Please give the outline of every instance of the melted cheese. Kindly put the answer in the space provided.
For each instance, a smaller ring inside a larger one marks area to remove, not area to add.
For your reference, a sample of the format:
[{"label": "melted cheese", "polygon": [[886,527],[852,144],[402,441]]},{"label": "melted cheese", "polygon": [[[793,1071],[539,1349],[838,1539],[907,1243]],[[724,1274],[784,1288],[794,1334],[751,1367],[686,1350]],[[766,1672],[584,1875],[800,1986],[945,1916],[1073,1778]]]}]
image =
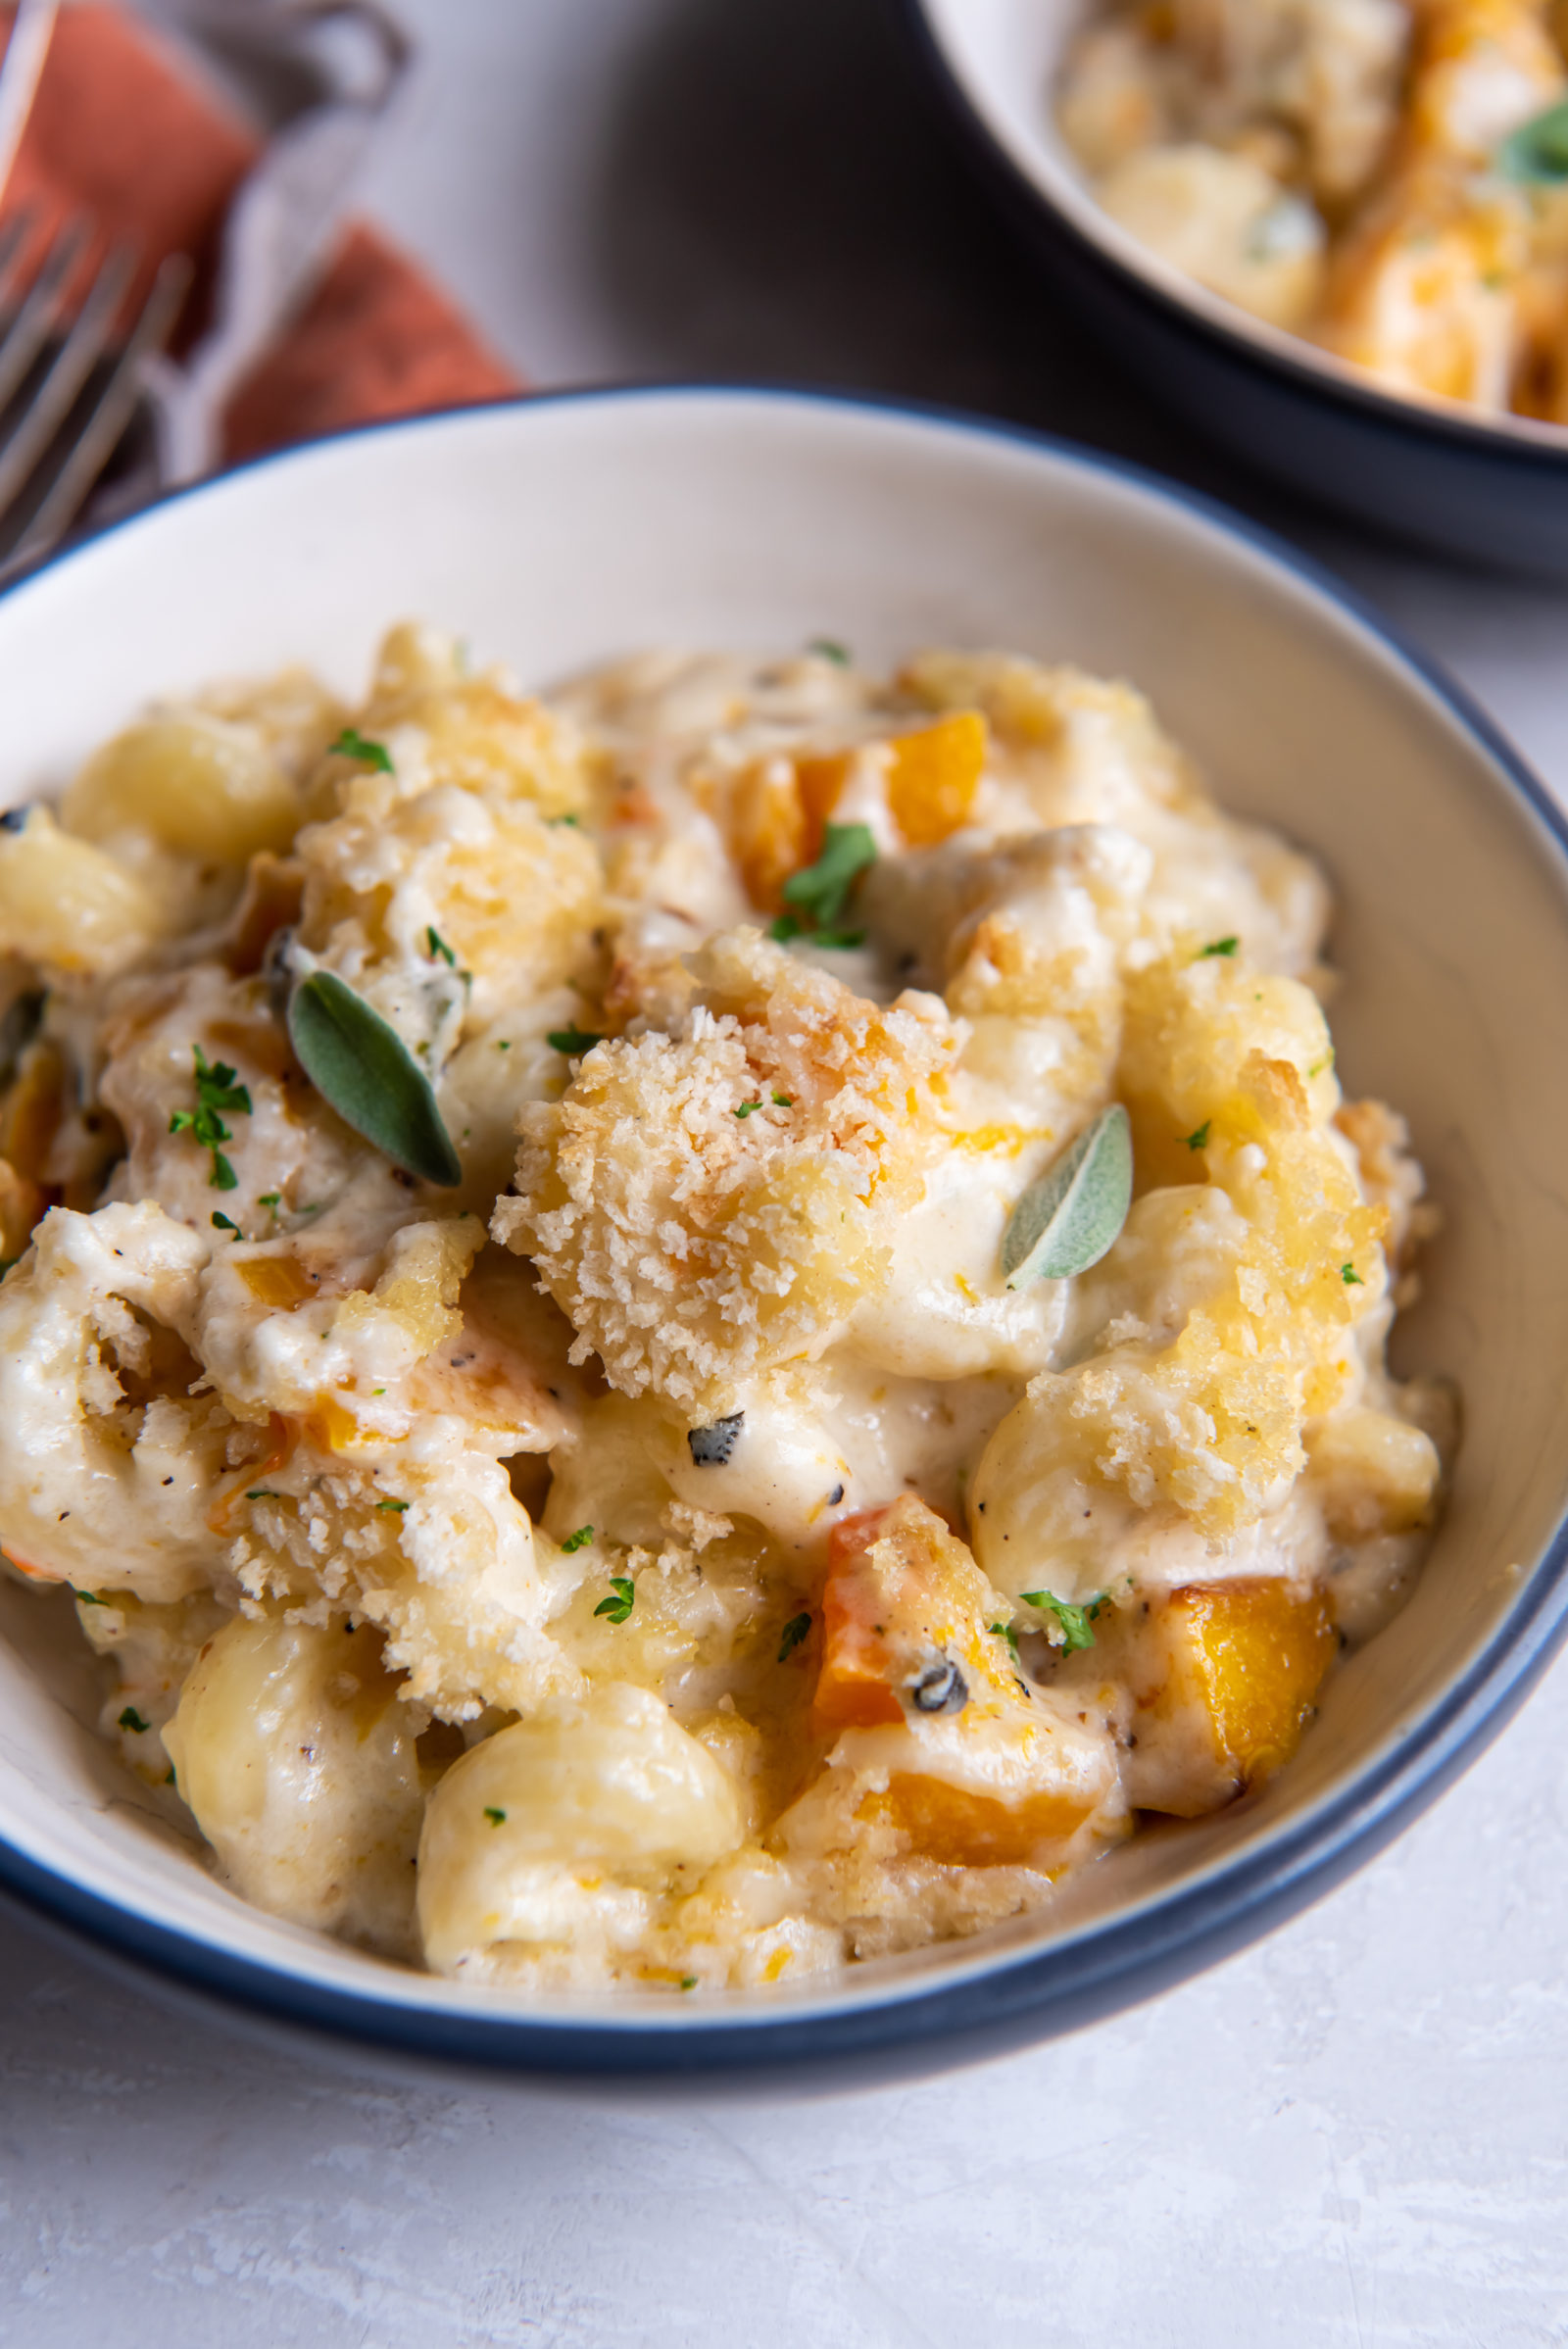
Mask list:
[{"label": "melted cheese", "polygon": [[[49,925],[16,853],[0,877],[0,943],[48,1002],[0,1107],[0,1203],[25,1253],[0,1286],[0,1539],[24,1575],[76,1585],[83,1626],[119,1682],[104,1716],[131,1767],[182,1798],[236,1890],[299,1922],[492,1983],[760,1986],[1016,1915],[1128,1833],[1135,1804],[1202,1811],[1288,1751],[1339,1629],[1369,1637],[1410,1586],[1451,1438],[1436,1390],[1396,1387],[1382,1350],[1428,1211],[1396,1115],[1341,1100],[1318,998],[1327,890],[1307,858],[1220,810],[1134,690],[1004,655],[924,653],[882,683],[830,657],[645,656],[533,702],[424,631],[397,629],[355,714],[297,677],[159,717],[102,753],[37,841],[98,894],[80,937]],[[426,1076],[463,1166],[450,1192],[404,1175],[307,1081],[278,1013],[289,987],[325,968],[361,994]],[[1110,1101],[1130,1110],[1138,1197],[1109,1251],[1072,1276],[1007,1288],[1002,1247],[1019,1201]],[[833,907],[817,886],[847,838],[875,852]]]}]

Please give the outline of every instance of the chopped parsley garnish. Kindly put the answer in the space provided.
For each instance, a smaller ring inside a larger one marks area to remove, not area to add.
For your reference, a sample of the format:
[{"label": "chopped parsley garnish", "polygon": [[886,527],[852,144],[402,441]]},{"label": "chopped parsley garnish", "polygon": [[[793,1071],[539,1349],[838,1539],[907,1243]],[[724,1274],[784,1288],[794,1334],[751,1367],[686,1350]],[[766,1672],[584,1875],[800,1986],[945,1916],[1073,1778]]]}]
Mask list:
[{"label": "chopped parsley garnish", "polygon": [[171,1118],[169,1130],[172,1135],[188,1131],[197,1143],[212,1153],[211,1187],[229,1192],[237,1187],[237,1175],[220,1146],[232,1138],[221,1113],[251,1113],[252,1101],[246,1085],[236,1082],[236,1070],[224,1063],[209,1064],[199,1045],[193,1047],[197,1104],[195,1111],[177,1110]]},{"label": "chopped parsley garnish", "polygon": [[112,1603],[97,1593],[85,1590],[76,1590],[74,1594],[79,1603],[95,1606],[105,1606]]},{"label": "chopped parsley garnish", "polygon": [[564,1552],[570,1554],[590,1544],[594,1537],[594,1528],[591,1524],[580,1527],[565,1539],[561,1545]]},{"label": "chopped parsley garnish", "polygon": [[851,664],[851,653],[841,641],[820,637],[808,640],[807,651],[836,665],[847,666]]},{"label": "chopped parsley garnish", "polygon": [[807,1638],[810,1632],[812,1618],[808,1611],[803,1611],[795,1616],[783,1627],[777,1656],[778,1662],[783,1663]]},{"label": "chopped parsley garnish", "polygon": [[548,821],[552,824],[579,828],[581,820],[578,814],[569,812],[551,817]]},{"label": "chopped parsley garnish", "polygon": [[512,1050],[512,1044],[510,1040],[498,1040],[496,1049],[502,1052],[506,1052]]},{"label": "chopped parsley garnish", "polygon": [[256,1488],[248,1491],[245,1495],[246,1499],[254,1500],[262,1498],[280,1498],[285,1497],[273,1489],[266,1488]]},{"label": "chopped parsley garnish", "polygon": [[275,1217],[281,1200],[281,1194],[275,1191],[259,1196],[258,1204],[268,1207]]},{"label": "chopped parsley garnish", "polygon": [[548,1032],[547,1041],[554,1051],[568,1056],[580,1056],[605,1039],[601,1034],[572,1027]]},{"label": "chopped parsley garnish", "polygon": [[763,1105],[760,1100],[750,1100],[736,1106],[733,1112],[737,1118],[744,1119]]},{"label": "chopped parsley garnish", "polygon": [[855,882],[877,858],[876,843],[868,826],[862,823],[839,825],[827,824],[822,851],[813,864],[790,876],[781,890],[788,909],[772,925],[770,935],[781,944],[796,936],[808,935],[817,945],[846,948],[862,943],[865,932],[838,928]]},{"label": "chopped parsley garnish", "polygon": [[594,1611],[595,1617],[605,1617],[613,1624],[622,1624],[631,1616],[635,1600],[635,1585],[629,1577],[612,1577],[611,1582],[611,1594],[599,1602]]},{"label": "chopped parsley garnish", "polygon": [[1341,1279],[1347,1285],[1366,1285],[1360,1276],[1355,1270],[1352,1263],[1347,1262],[1341,1266]]},{"label": "chopped parsley garnish", "polygon": [[776,943],[787,943],[798,936],[808,938],[811,944],[826,950],[849,951],[863,945],[866,934],[864,930],[813,930],[803,924],[792,914],[786,913],[776,918],[770,927],[769,935]]},{"label": "chopped parsley garnish", "polygon": [[1332,1048],[1327,1053],[1308,1067],[1306,1073],[1311,1080],[1332,1066],[1335,1060],[1335,1052]]},{"label": "chopped parsley garnish", "polygon": [[1186,1146],[1191,1151],[1197,1151],[1205,1148],[1209,1140],[1211,1125],[1211,1120],[1206,1119],[1193,1133],[1184,1138]]},{"label": "chopped parsley garnish", "polygon": [[427,926],[426,935],[427,948],[432,956],[441,958],[450,967],[456,968],[456,958],[453,950],[440,936],[433,926]]},{"label": "chopped parsley garnish", "polygon": [[771,1100],[773,1105],[783,1108],[791,1108],[794,1104],[794,1098],[772,1091]]},{"label": "chopped parsley garnish", "polygon": [[1087,1649],[1095,1645],[1095,1634],[1091,1627],[1093,1619],[1107,1602],[1105,1593],[1082,1606],[1060,1599],[1050,1591],[1040,1590],[1022,1593],[1027,1604],[1052,1613],[1062,1636],[1059,1644],[1068,1652]]},{"label": "chopped parsley garnish", "polygon": [[383,743],[366,736],[351,726],[345,728],[329,747],[331,753],[352,759],[375,771],[392,773],[393,761]]},{"label": "chopped parsley garnish", "polygon": [[686,1976],[681,1978],[679,1986],[682,1991],[689,1991],[698,1986],[698,1978],[694,1976]]},{"label": "chopped parsley garnish", "polygon": [[211,1217],[211,1223],[215,1228],[227,1231],[238,1237],[242,1236],[238,1224],[221,1211],[214,1211]]},{"label": "chopped parsley garnish", "polygon": [[1012,1625],[996,1622],[987,1627],[993,1635],[1005,1640],[1015,1662],[1018,1656],[1018,1646],[1016,1633]]},{"label": "chopped parsley garnish", "polygon": [[405,1513],[411,1505],[408,1500],[388,1497],[378,1500],[375,1505],[379,1512]]},{"label": "chopped parsley garnish", "polygon": [[483,1814],[492,1827],[498,1827],[506,1821],[507,1813],[504,1808],[489,1805],[483,1807]]},{"label": "chopped parsley garnish", "polygon": [[1198,958],[1216,957],[1231,957],[1237,954],[1240,942],[1238,936],[1232,935],[1208,943],[1200,951]]},{"label": "chopped parsley garnish", "polygon": [[137,1734],[146,1734],[151,1726],[134,1707],[127,1705],[118,1717],[118,1725],[121,1729]]}]

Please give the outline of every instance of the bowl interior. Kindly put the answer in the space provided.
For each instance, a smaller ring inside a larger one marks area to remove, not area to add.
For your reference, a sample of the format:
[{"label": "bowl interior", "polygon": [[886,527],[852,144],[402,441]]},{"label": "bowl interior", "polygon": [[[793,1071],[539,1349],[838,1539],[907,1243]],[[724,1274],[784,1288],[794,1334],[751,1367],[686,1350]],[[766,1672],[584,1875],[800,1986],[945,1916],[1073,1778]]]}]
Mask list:
[{"label": "bowl interior", "polygon": [[[747,393],[651,393],[538,402],[369,432],[255,466],[125,525],[0,598],[0,661],[8,702],[0,801],[55,789],[87,749],[151,696],[300,660],[356,688],[384,623],[411,614],[452,625],[533,683],[652,642],[786,648],[826,632],[874,663],[929,642],[1006,646],[1136,680],[1234,808],[1272,821],[1324,857],[1341,897],[1334,950],[1347,981],[1334,1012],[1348,1088],[1386,1094],[1406,1113],[1447,1221],[1400,1343],[1400,1367],[1450,1370],[1464,1386],[1467,1431],[1448,1518],[1412,1603],[1338,1676],[1296,1764],[1257,1800],[1199,1828],[1154,1834],[1088,1873],[1062,1907],[1005,1934],[866,1969],[816,1990],[733,2001],[730,2018],[843,2009],[999,1966],[1060,1935],[1093,1934],[1195,1877],[1218,1877],[1311,1819],[1413,1737],[1526,1601],[1568,1497],[1568,865],[1560,836],[1484,735],[1397,650],[1318,584],[1210,513],[1076,455],[1006,434],[829,402]],[[207,1877],[191,1848],[151,1818],[89,1729],[98,1696],[62,1598],[0,1587],[0,1836],[33,1863],[119,1909],[291,1978],[415,2009],[506,2009],[507,2002],[386,1966],[245,1909]],[[536,2001],[530,2013],[701,2031],[707,2005]]]},{"label": "bowl interior", "polygon": [[1369,374],[1226,302],[1157,257],[1101,210],[1055,125],[1053,96],[1070,37],[1092,13],[1097,0],[909,0],[967,107],[996,149],[1049,209],[1113,264],[1235,343],[1395,422],[1437,421],[1448,434],[1565,459],[1568,442],[1561,427],[1519,416],[1488,414],[1450,401],[1389,393]]}]

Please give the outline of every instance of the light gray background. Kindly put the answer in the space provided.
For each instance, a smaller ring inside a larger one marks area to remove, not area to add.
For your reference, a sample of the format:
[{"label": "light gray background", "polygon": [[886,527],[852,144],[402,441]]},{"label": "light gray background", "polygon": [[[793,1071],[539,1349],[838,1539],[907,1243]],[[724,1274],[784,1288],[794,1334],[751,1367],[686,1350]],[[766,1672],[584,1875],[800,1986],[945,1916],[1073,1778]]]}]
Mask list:
[{"label": "light gray background", "polygon": [[[466,2349],[467,2344],[969,2345],[998,2349],[1231,2349],[1568,2344],[1568,1663],[1461,1786],[1367,1875],[1250,1954],[1147,2009],[1040,2052],[911,2089],[787,2106],[612,2110],[528,2094],[383,2080],[296,2060],[111,1985],[24,1924],[0,1919],[0,2342],[74,2349],[81,2342]],[[423,67],[366,187],[375,213],[447,278],[516,365],[542,385],[642,374],[795,377],[966,403],[1085,437],[1196,481],[1290,531],[1377,598],[1481,695],[1560,791],[1568,792],[1567,599],[1364,545],[1250,484],[1158,417],[1142,391],[1095,356],[970,186],[880,0],[395,0],[425,45]]]}]

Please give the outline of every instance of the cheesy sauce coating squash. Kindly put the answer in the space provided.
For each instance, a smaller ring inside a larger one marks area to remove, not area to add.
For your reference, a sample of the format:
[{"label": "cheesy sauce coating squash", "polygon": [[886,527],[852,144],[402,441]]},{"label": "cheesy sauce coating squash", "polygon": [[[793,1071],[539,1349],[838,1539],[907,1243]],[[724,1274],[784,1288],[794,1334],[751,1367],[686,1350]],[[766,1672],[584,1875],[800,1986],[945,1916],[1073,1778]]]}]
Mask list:
[{"label": "cheesy sauce coating squash", "polygon": [[[392,632],[357,710],[301,673],[155,710],[93,755],[57,808],[28,807],[0,830],[5,1081],[0,1098],[0,1541],[17,1575],[74,1589],[81,1630],[105,1661],[104,1733],[240,1898],[395,1957],[502,1985],[766,1986],[1027,1912],[1152,1812],[1190,1818],[1228,1803],[1287,1761],[1340,1648],[1372,1636],[1407,1590],[1436,1518],[1452,1415],[1440,1386],[1392,1381],[1383,1350],[1429,1212],[1398,1116],[1342,1097],[1323,1010],[1327,894],[1317,868],[1272,834],[1226,818],[1135,690],[1005,654],[923,653],[883,682],[827,648],[791,658],[649,655],[537,700],[426,630]],[[394,1164],[308,1076],[291,1044],[290,992],[324,971],[354,990],[430,1085],[463,1173],[445,1188]],[[1019,1199],[1112,1101],[1130,1115],[1135,1196],[1115,1243],[1070,1277],[1005,1284],[1001,1248]]]}]

